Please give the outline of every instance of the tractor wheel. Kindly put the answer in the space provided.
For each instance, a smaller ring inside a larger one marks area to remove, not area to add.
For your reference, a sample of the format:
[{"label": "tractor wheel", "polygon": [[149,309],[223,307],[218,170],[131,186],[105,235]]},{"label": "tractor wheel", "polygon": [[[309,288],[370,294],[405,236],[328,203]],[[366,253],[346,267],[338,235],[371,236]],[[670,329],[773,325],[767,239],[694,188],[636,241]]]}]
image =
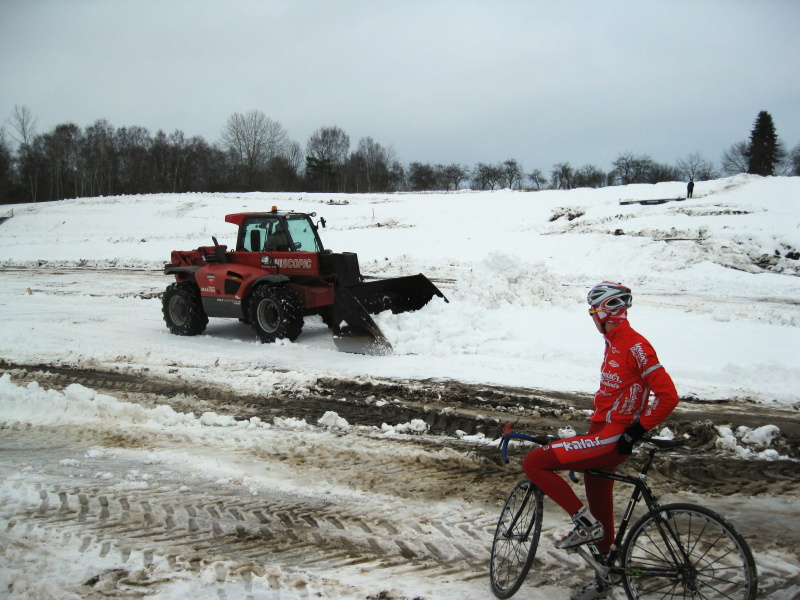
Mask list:
[{"label": "tractor wheel", "polygon": [[287,286],[279,285],[262,285],[254,290],[249,301],[249,319],[254,330],[259,339],[265,343],[271,343],[279,339],[283,338],[293,341],[299,336],[304,324],[302,302],[295,292]]},{"label": "tractor wheel", "polygon": [[201,334],[205,329],[208,322],[208,318],[203,308],[199,291],[195,284],[187,282],[175,282],[168,286],[163,296],[162,307],[164,319],[170,332],[177,335],[192,336]]}]

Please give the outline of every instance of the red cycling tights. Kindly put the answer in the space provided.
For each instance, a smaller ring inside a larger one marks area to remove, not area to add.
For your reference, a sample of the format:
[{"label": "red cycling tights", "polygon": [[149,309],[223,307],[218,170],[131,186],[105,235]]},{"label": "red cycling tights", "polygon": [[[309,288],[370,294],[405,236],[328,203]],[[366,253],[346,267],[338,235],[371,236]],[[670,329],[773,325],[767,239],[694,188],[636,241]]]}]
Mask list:
[{"label": "red cycling tights", "polygon": [[[569,514],[573,515],[584,506],[568,483],[554,471],[596,469],[615,472],[618,465],[628,458],[617,453],[616,443],[625,426],[620,424],[591,422],[588,434],[558,441],[533,451],[527,455],[523,462],[523,469],[527,477]],[[615,531],[613,504],[613,480],[589,475],[584,475],[585,490],[590,512],[604,526],[605,536],[597,545],[602,552],[607,552],[613,543]]]}]

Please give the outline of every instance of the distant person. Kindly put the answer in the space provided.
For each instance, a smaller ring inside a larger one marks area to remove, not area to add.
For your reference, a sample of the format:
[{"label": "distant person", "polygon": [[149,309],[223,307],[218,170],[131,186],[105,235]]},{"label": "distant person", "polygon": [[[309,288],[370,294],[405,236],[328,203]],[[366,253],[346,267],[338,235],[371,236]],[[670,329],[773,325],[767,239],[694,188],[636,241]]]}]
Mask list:
[{"label": "distant person", "polygon": [[[627,319],[627,310],[632,304],[631,289],[617,283],[603,282],[590,290],[587,299],[594,324],[606,342],[599,389],[596,393],[588,433],[554,442],[533,451],[524,458],[523,469],[528,478],[570,515],[575,528],[554,545],[558,548],[569,548],[593,541],[603,554],[610,552],[615,536],[613,501],[613,480],[585,474],[584,479],[588,507],[583,504],[570,486],[556,471],[596,469],[613,472],[626,460],[645,432],[655,427],[668,416],[680,400],[673,382],[649,342],[632,328]],[[610,590],[597,580],[571,596],[571,600],[600,600],[608,598]]]},{"label": "distant person", "polygon": [[691,198],[693,197],[693,193],[694,185],[693,178],[690,178],[690,180],[687,186],[687,198]]}]

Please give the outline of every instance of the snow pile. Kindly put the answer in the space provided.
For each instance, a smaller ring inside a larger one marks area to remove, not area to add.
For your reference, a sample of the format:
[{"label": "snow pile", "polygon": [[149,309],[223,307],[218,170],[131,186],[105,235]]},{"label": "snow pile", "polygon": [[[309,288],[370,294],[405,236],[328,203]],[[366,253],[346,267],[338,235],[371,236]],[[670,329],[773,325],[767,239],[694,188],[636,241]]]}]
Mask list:
[{"label": "snow pile", "polygon": [[350,429],[350,426],[346,419],[342,418],[335,411],[327,411],[318,421],[319,424],[330,429],[336,429],[346,431]]},{"label": "snow pile", "polygon": [[419,419],[414,419],[407,423],[391,426],[384,423],[381,427],[382,432],[388,435],[423,433],[427,431],[429,427],[426,422]]},{"label": "snow pile", "polygon": [[675,440],[675,435],[669,427],[665,427],[660,430],[657,436],[653,436],[659,439],[670,440]]},{"label": "snow pile", "polygon": [[766,460],[788,459],[787,455],[782,457],[775,449],[769,447],[774,439],[780,435],[780,429],[774,425],[767,425],[754,429],[744,426],[738,427],[735,432],[729,427],[723,426],[717,426],[719,436],[715,442],[715,448],[734,453],[739,458],[754,458]]},{"label": "snow pile", "polygon": [[13,385],[10,374],[5,374],[0,377],[0,414],[5,420],[50,425],[91,423],[109,420],[134,424],[143,424],[168,427],[178,425],[204,425],[215,424],[196,419],[193,414],[177,412],[169,406],[163,405],[149,409],[134,403],[123,402],[113,397],[101,394],[79,384],[71,384],[62,392],[55,390],[42,388],[37,382],[33,382],[24,387]]}]

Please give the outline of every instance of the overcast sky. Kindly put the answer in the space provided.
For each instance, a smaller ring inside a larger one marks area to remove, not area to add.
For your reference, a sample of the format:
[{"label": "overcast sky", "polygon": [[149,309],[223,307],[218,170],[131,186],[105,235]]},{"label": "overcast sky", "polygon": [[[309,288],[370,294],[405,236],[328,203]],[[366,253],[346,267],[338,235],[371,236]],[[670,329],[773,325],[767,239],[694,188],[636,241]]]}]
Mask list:
[{"label": "overcast sky", "polygon": [[318,127],[338,125],[350,136],[352,150],[365,135],[394,150],[400,162],[460,163],[470,166],[516,158],[527,172],[537,168],[548,174],[554,162],[569,162],[576,168],[591,162],[606,171],[620,152],[632,151],[669,164],[696,151],[715,163],[733,143],[747,139],[759,110],[771,113],[779,136],[789,149],[800,143],[800,0],[575,1],[497,0],[251,0],[0,0],[0,120],[7,125],[15,105],[29,107],[38,121],[39,133],[68,121],[84,127],[101,118],[118,127],[136,125],[169,133],[177,129],[216,143],[229,116],[257,109],[280,123],[302,147]]}]

